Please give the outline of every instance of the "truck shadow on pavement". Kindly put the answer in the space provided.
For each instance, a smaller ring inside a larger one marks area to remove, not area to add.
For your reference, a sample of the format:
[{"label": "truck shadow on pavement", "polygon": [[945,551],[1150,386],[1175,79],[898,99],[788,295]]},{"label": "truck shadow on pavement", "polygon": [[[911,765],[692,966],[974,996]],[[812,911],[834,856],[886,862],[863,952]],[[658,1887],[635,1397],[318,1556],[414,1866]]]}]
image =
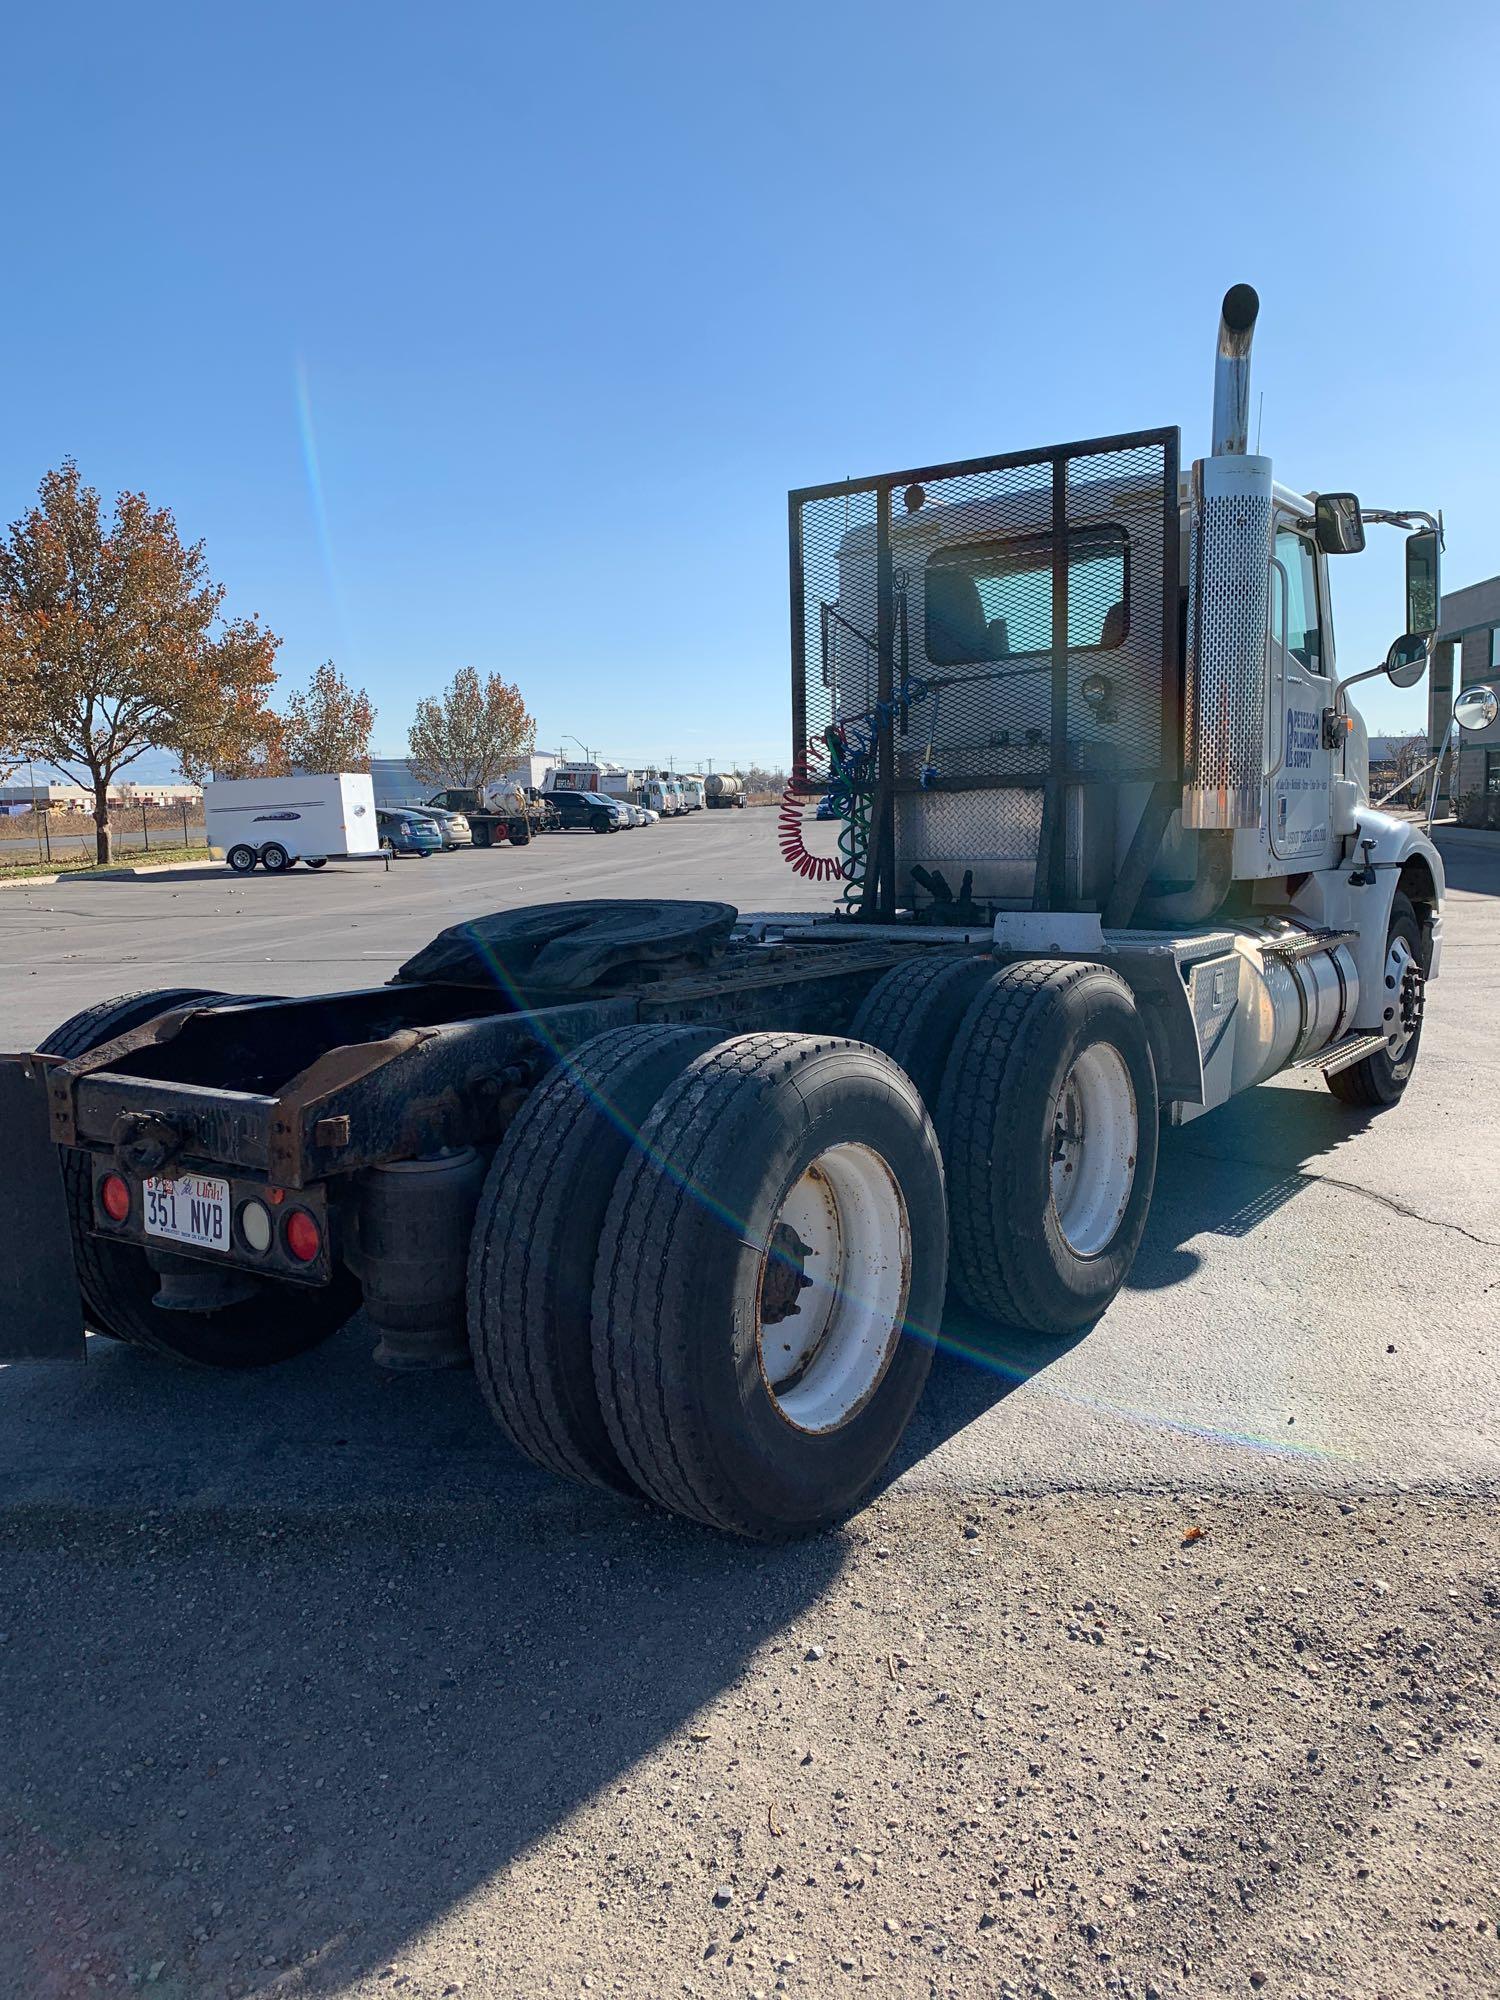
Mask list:
[{"label": "truck shadow on pavement", "polygon": [[848,1533],[777,1550],[737,1544],[534,1472],[496,1435],[471,1378],[374,1378],[358,1323],[317,1356],[262,1376],[189,1376],[97,1342],[81,1385],[39,1366],[0,1375],[37,1455],[0,1475],[0,1742],[0,1991],[41,2000],[137,1985],[172,1999],[262,1992],[290,1974],[303,1992],[334,1993],[393,1964],[415,1937],[595,1795],[625,1781],[637,1760],[677,1736],[690,1783],[692,1718],[770,1644],[802,1657],[796,1626],[844,1566]]},{"label": "truck shadow on pavement", "polygon": [[1321,1178],[1307,1170],[1312,1163],[1327,1160],[1368,1128],[1374,1114],[1350,1108],[1322,1090],[1265,1087],[1248,1091],[1184,1128],[1162,1127],[1155,1194],[1145,1236],[1127,1284],[1131,1290],[1160,1290],[1187,1280],[1202,1266],[1205,1258],[1188,1244],[1205,1235],[1245,1238]]}]

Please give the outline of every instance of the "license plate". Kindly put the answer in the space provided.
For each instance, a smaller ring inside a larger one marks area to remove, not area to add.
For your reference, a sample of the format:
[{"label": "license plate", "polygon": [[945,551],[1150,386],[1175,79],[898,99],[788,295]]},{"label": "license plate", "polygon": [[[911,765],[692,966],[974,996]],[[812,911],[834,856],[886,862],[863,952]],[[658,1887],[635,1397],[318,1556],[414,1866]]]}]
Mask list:
[{"label": "license plate", "polygon": [[189,1175],[171,1179],[150,1176],[144,1182],[144,1229],[148,1235],[227,1253],[230,1247],[230,1184],[222,1178]]}]

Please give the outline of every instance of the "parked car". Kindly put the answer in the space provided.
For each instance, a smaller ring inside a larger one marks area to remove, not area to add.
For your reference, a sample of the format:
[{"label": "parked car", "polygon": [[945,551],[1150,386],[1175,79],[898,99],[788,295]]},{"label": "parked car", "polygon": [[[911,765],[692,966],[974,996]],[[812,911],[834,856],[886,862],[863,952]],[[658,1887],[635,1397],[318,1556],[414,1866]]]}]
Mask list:
[{"label": "parked car", "polygon": [[383,813],[426,820],[436,825],[442,848],[447,850],[474,846],[474,834],[465,813],[443,807],[423,804],[393,802],[388,800],[380,803],[379,810]]},{"label": "parked car", "polygon": [[377,827],[381,843],[397,856],[419,856],[423,858],[442,850],[442,836],[435,821],[409,808],[377,809]]},{"label": "parked car", "polygon": [[419,809],[421,816],[432,821],[437,825],[443,848],[449,850],[474,846],[474,837],[468,818],[464,812],[433,805],[424,805]]},{"label": "parked car", "polygon": [[587,828],[597,833],[607,833],[619,830],[628,824],[623,802],[593,792],[553,789],[548,795],[564,829]]}]

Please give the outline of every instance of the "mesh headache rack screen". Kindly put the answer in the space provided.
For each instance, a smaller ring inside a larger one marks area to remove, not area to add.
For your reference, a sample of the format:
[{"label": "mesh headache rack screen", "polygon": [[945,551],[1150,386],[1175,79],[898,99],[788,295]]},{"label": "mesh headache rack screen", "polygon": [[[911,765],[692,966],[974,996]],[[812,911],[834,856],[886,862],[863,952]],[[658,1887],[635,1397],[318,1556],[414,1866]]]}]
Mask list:
[{"label": "mesh headache rack screen", "polygon": [[1170,428],[797,490],[790,495],[794,775],[808,797],[831,793],[853,851],[851,891],[867,914],[886,916],[912,899],[911,868],[975,869],[975,894],[1057,908],[1079,898],[1086,826],[1116,819],[1089,807],[1085,795],[1124,785],[1177,787],[1181,774],[1180,728],[1178,431]]}]

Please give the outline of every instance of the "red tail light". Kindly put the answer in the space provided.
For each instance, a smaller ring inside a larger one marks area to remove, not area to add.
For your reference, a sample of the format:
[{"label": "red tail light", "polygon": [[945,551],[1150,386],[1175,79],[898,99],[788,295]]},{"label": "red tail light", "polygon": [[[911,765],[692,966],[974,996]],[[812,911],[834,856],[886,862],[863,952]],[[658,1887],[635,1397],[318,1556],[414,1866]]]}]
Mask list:
[{"label": "red tail light", "polygon": [[287,1214],[284,1226],[284,1242],[289,1253],[300,1262],[310,1263],[316,1260],[321,1250],[321,1234],[317,1223],[311,1214],[302,1209],[293,1209]]},{"label": "red tail light", "polygon": [[99,1185],[99,1200],[105,1214],[113,1223],[122,1224],[128,1219],[131,1202],[129,1186],[119,1174],[109,1174],[102,1179]]}]

